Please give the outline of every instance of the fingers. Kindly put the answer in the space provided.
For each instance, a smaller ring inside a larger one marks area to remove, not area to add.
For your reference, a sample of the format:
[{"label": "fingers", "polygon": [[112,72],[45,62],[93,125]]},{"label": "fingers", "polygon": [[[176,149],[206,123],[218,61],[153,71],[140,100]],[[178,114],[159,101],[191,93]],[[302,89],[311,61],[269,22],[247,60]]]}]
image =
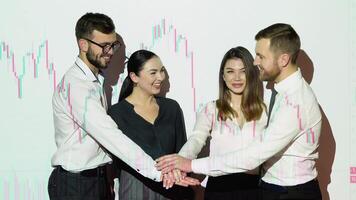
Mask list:
[{"label": "fingers", "polygon": [[197,179],[189,177],[186,177],[183,179],[178,183],[177,182],[174,184],[186,187],[191,186],[195,186],[200,184],[200,181]]},{"label": "fingers", "polygon": [[186,177],[182,180],[186,181],[184,182],[190,185],[200,185],[200,181],[197,179],[190,177]]},{"label": "fingers", "polygon": [[164,168],[161,170],[161,173],[165,174],[171,172],[173,169],[174,171],[174,166],[168,166]]},{"label": "fingers", "polygon": [[169,188],[173,187],[174,183],[175,183],[175,179],[173,173],[171,172],[172,173],[168,173],[169,179],[169,184],[168,184],[166,189],[170,189]]},{"label": "fingers", "polygon": [[180,170],[174,169],[173,172],[174,177],[176,181],[177,182],[179,182],[182,178],[182,174],[181,176]]},{"label": "fingers", "polygon": [[160,161],[165,160],[175,156],[176,155],[178,154],[168,154],[170,155],[166,155],[161,157],[157,159],[156,158],[156,162],[162,162]]},{"label": "fingers", "polygon": [[168,173],[165,173],[163,176],[163,187],[167,189],[171,188],[174,184],[179,185],[185,187],[199,185],[200,183],[201,182],[197,179],[190,177],[185,176],[180,179],[175,178],[180,175],[181,175],[179,170],[175,170]]},{"label": "fingers", "polygon": [[178,159],[175,154],[171,155],[164,156],[156,160],[157,162],[158,163],[154,166],[158,169],[157,170],[161,171],[163,169],[169,167],[175,167],[175,163],[177,163]]},{"label": "fingers", "polygon": [[180,186],[187,187],[190,185],[188,184],[184,181],[179,181],[181,182],[176,182],[175,184]]},{"label": "fingers", "polygon": [[163,177],[163,187],[167,189],[171,188],[171,186],[172,188],[175,182],[175,179],[173,173],[171,172],[169,173],[167,173],[163,175],[164,179]]},{"label": "fingers", "polygon": [[160,171],[162,172],[160,173],[166,174],[164,173],[168,173],[174,170],[174,169],[178,169],[183,172],[191,172],[191,170],[190,163],[185,164],[187,165],[174,165],[176,164],[169,165],[161,169],[157,169]]},{"label": "fingers", "polygon": [[192,171],[191,166],[191,160],[183,157],[177,154],[170,154],[172,155],[163,156],[157,159],[157,164],[154,166],[158,169],[156,170],[162,171],[162,173],[167,173],[173,170],[174,169],[178,169],[185,172],[190,172]]},{"label": "fingers", "polygon": [[187,175],[187,173],[183,171],[180,171],[182,179],[184,179]]},{"label": "fingers", "polygon": [[163,177],[163,187],[166,188],[167,188],[168,182],[169,181],[167,177],[167,174],[164,174]]}]

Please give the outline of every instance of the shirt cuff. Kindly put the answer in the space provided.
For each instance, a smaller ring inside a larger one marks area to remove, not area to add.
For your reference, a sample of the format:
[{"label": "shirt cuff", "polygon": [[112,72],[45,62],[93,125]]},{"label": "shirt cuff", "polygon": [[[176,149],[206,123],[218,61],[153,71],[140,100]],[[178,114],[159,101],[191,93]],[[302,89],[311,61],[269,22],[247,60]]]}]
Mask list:
[{"label": "shirt cuff", "polygon": [[141,175],[154,181],[159,182],[161,181],[161,171],[156,170],[156,168],[153,169],[153,173],[149,173],[151,172],[147,170],[143,171],[137,168],[136,171],[137,172],[141,174]]},{"label": "shirt cuff", "polygon": [[154,181],[159,182],[161,181],[161,171],[157,171],[156,169],[156,174],[154,178],[153,179]]},{"label": "shirt cuff", "polygon": [[209,157],[205,157],[207,158],[203,158],[192,160],[191,165],[192,171],[197,174],[202,174],[209,175],[209,169],[210,171],[209,166],[210,166],[209,163]]}]

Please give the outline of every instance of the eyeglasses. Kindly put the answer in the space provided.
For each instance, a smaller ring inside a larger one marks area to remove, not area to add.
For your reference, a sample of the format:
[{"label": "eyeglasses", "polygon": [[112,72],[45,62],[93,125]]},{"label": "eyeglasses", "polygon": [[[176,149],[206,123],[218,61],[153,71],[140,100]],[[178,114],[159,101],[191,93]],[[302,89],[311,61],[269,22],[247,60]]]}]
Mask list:
[{"label": "eyeglasses", "polygon": [[102,53],[105,54],[109,53],[109,52],[112,48],[114,52],[120,48],[121,47],[121,43],[118,41],[116,41],[111,44],[107,44],[103,45],[93,41],[87,38],[82,38],[102,48]]}]

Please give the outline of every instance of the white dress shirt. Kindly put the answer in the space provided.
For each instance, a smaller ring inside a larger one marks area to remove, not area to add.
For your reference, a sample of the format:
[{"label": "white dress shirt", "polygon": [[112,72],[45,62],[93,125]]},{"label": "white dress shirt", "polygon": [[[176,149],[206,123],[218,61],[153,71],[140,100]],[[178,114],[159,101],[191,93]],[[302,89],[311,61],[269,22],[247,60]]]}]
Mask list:
[{"label": "white dress shirt", "polygon": [[[258,121],[254,121],[245,122],[241,129],[236,119],[235,120],[227,119],[226,121],[218,120],[218,111],[215,100],[206,104],[206,106],[198,113],[195,125],[192,134],[178,154],[189,159],[195,159],[205,144],[208,137],[211,135],[210,146],[210,156],[216,156],[235,151],[248,147],[254,140],[260,140],[267,121],[267,117],[265,112],[262,113],[261,117]],[[245,172],[251,174],[258,174],[258,168]],[[201,185],[206,186],[207,178],[205,178]]]},{"label": "white dress shirt", "polygon": [[225,175],[231,173],[244,172],[255,168],[263,163],[265,173],[262,178],[263,181],[274,184],[284,186],[290,186],[304,183],[316,178],[317,174],[315,167],[315,162],[318,157],[317,148],[319,144],[319,139],[321,127],[321,114],[318,103],[311,88],[302,77],[299,70],[274,86],[277,91],[276,101],[271,114],[270,124],[264,132],[262,136],[262,140],[256,140],[246,148],[221,155],[198,159],[192,161],[192,168],[193,172],[213,176]]},{"label": "white dress shirt", "polygon": [[[211,135],[210,148],[210,155],[212,156],[223,155],[227,153],[245,148],[255,140],[261,140],[262,133],[266,125],[267,117],[265,112],[262,113],[260,120],[245,122],[241,129],[236,119],[232,120],[228,118],[226,121],[218,120],[218,110],[216,106],[216,102],[213,101],[206,104],[198,114],[197,117],[193,132],[178,154],[189,159],[195,159],[205,144],[208,137]],[[254,170],[249,173],[257,174],[258,170]]]},{"label": "white dress shirt", "polygon": [[159,182],[161,173],[154,167],[155,161],[149,156],[145,152],[118,129],[116,124],[107,114],[107,107],[103,90],[102,84],[85,63],[78,57],[73,65],[65,74],[54,93],[52,101],[54,118],[55,138],[57,150],[52,158],[52,166],[61,166],[65,169],[72,172],[77,172],[98,167],[112,161],[109,155],[106,151],[107,150],[135,169],[144,176]]}]

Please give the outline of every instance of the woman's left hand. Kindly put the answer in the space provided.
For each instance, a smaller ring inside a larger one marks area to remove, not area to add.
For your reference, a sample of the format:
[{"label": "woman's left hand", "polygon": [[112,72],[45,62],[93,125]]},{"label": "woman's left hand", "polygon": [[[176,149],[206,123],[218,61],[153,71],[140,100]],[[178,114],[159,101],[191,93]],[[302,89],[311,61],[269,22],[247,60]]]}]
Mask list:
[{"label": "woman's left hand", "polygon": [[191,160],[183,157],[177,154],[169,154],[171,155],[166,155],[161,157],[156,160],[157,164],[155,165],[158,170],[161,171],[162,174],[165,174],[174,170],[174,169],[178,169],[182,171],[187,173],[192,172],[191,164]]}]

